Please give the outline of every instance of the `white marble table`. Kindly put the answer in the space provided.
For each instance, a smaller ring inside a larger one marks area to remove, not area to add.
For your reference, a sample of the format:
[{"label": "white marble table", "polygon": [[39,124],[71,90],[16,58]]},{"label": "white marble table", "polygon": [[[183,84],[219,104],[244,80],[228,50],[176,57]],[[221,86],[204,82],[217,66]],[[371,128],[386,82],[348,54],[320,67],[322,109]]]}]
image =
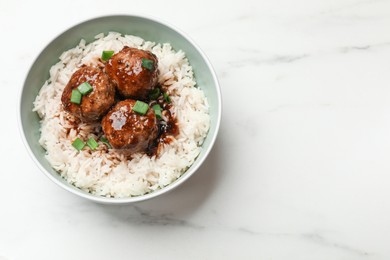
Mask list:
[{"label": "white marble table", "polygon": [[[76,2],[0,1],[1,52],[0,77],[2,117],[0,155],[2,168],[0,175],[0,260],[41,259],[103,259],[298,259],[390,259],[390,1],[341,0],[337,1],[281,0],[272,1],[262,0],[221,2],[203,1],[96,1],[84,0]],[[223,97],[223,119],[219,137],[209,158],[201,169],[183,185],[169,194],[146,202],[120,207],[98,205],[77,197],[59,188],[41,173],[29,157],[20,139],[16,117],[17,96],[29,68],[39,51],[56,35],[76,23],[97,15],[138,13],[156,16],[184,30],[198,43],[209,57],[220,79]]]}]

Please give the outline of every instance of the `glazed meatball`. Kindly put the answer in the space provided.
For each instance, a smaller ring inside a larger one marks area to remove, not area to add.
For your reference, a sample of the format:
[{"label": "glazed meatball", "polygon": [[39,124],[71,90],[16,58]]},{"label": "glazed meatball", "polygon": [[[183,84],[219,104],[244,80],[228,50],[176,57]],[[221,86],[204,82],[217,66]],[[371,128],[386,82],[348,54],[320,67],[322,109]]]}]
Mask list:
[{"label": "glazed meatball", "polygon": [[[106,74],[100,68],[89,66],[83,66],[72,75],[62,94],[61,100],[65,111],[67,111],[81,120],[85,122],[92,122],[97,121],[108,111],[115,101],[115,88],[114,86]],[[71,102],[72,90],[77,89],[80,84],[85,82],[87,82],[92,86],[93,90],[82,97],[80,104],[73,103]]]},{"label": "glazed meatball", "polygon": [[135,100],[129,99],[119,102],[102,118],[102,129],[112,147],[118,149],[126,149],[133,153],[145,151],[153,142],[157,138],[158,130],[157,120],[152,108],[150,108],[145,115],[141,115],[134,111],[132,109],[136,102]]},{"label": "glazed meatball", "polygon": [[105,65],[105,71],[115,85],[118,92],[125,97],[129,98],[129,97],[137,99],[147,99],[149,92],[155,87],[158,82],[158,77],[159,73],[158,68],[158,62],[157,58],[153,53],[135,48],[131,48],[126,46],[122,50],[111,57]]}]

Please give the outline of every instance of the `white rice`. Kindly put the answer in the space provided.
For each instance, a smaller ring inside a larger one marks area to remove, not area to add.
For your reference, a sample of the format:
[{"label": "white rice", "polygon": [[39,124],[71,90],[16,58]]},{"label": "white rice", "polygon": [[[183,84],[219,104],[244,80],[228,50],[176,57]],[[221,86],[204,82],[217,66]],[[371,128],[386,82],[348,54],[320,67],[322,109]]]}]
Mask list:
[{"label": "white rice", "polygon": [[[142,195],[156,190],[170,184],[182,175],[191,165],[199,154],[204,139],[209,129],[210,120],[207,100],[202,90],[197,88],[192,69],[182,51],[175,52],[168,43],[161,44],[143,40],[139,37],[112,32],[105,36],[101,34],[97,35],[95,41],[87,45],[85,41],[81,40],[78,46],[63,53],[60,57],[60,61],[51,67],[50,76],[41,89],[34,103],[34,109],[39,115],[41,119],[41,136],[39,141],[46,151],[46,158],[55,170],[70,183],[79,188],[96,195],[111,197],[126,197]],[[164,144],[157,156],[150,157],[143,153],[135,153],[128,159],[113,149],[107,150],[99,140],[99,147],[93,152],[87,145],[80,153],[71,144],[78,137],[86,141],[89,137],[97,138],[93,130],[100,126],[81,123],[77,129],[73,129],[74,117],[63,110],[61,102],[61,95],[72,74],[83,64],[95,65],[103,50],[110,50],[119,51],[125,46],[134,47],[153,52],[159,60],[158,65],[160,71],[159,82],[163,87],[167,89],[173,104],[173,114],[176,118],[179,126],[179,133],[170,144]]]}]

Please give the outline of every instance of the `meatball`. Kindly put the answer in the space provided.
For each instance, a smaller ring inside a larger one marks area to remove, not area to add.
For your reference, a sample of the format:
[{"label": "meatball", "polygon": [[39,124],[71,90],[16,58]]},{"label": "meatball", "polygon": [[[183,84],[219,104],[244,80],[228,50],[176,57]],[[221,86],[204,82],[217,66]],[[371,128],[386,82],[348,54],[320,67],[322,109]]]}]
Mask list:
[{"label": "meatball", "polygon": [[134,111],[132,109],[136,102],[135,100],[129,99],[119,102],[102,118],[102,129],[112,147],[118,149],[126,149],[133,153],[145,151],[153,142],[157,138],[158,130],[157,120],[153,109],[149,109],[145,115],[141,115]]},{"label": "meatball", "polygon": [[155,87],[158,82],[158,77],[159,73],[158,68],[158,62],[157,58],[153,53],[135,48],[131,48],[126,46],[122,50],[111,57],[105,65],[105,71],[116,86],[117,91],[123,96],[127,98],[131,97],[132,98],[145,100],[148,96],[149,92]]},{"label": "meatball", "polygon": [[[115,101],[115,88],[114,86],[106,74],[100,68],[89,66],[83,66],[72,75],[62,94],[61,100],[65,111],[67,111],[81,120],[85,122],[92,122],[97,121],[108,111]],[[78,86],[84,82],[88,82],[92,86],[93,90],[89,93],[83,96],[82,95],[81,104],[71,103],[72,90],[77,89]]]}]

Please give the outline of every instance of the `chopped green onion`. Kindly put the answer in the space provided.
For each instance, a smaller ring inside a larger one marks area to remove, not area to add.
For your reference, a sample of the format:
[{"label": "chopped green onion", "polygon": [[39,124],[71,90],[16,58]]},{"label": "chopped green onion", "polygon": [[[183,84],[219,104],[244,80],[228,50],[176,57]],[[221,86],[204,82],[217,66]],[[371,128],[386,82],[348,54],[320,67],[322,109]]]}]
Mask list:
[{"label": "chopped green onion", "polygon": [[158,104],[156,104],[151,107],[155,110],[160,110],[161,112],[162,109],[160,105]]},{"label": "chopped green onion", "polygon": [[85,82],[81,84],[76,88],[80,91],[80,93],[83,95],[85,95],[89,93],[93,90],[93,87],[87,82]]},{"label": "chopped green onion", "polygon": [[155,110],[155,114],[158,119],[162,119],[162,115],[161,110]]},{"label": "chopped green onion", "polygon": [[92,150],[95,150],[98,146],[98,142],[97,144],[96,140],[92,137],[88,139],[87,144]]},{"label": "chopped green onion", "polygon": [[162,119],[162,112],[161,112],[162,110],[159,104],[154,104],[156,105],[152,105],[154,106],[152,107],[154,111],[157,118]]},{"label": "chopped green onion", "polygon": [[142,67],[143,67],[151,71],[152,69],[153,71],[154,64],[153,60],[145,59],[147,58],[142,58]]},{"label": "chopped green onion", "polygon": [[100,139],[101,143],[102,141],[110,150],[112,148],[110,144],[106,138],[102,136]]},{"label": "chopped green onion", "polygon": [[171,100],[168,94],[167,93],[163,93],[163,96],[166,102],[170,103],[171,101]]},{"label": "chopped green onion", "polygon": [[77,138],[73,141],[72,146],[79,151],[83,149],[85,145],[85,143],[79,138]]},{"label": "chopped green onion", "polygon": [[77,104],[80,104],[81,102],[82,95],[80,91],[76,89],[73,89],[72,92],[70,102]]},{"label": "chopped green onion", "polygon": [[156,88],[152,90],[149,94],[149,99],[151,100],[155,100],[159,97],[160,93],[160,89],[158,88]]},{"label": "chopped green onion", "polygon": [[102,54],[101,58],[103,61],[107,61],[108,60],[113,56],[114,52],[113,50],[105,50],[107,51],[103,51]]},{"label": "chopped green onion", "polygon": [[146,112],[147,112],[149,108],[148,104],[141,101],[137,100],[135,104],[132,109],[134,111],[142,115],[146,114]]}]

